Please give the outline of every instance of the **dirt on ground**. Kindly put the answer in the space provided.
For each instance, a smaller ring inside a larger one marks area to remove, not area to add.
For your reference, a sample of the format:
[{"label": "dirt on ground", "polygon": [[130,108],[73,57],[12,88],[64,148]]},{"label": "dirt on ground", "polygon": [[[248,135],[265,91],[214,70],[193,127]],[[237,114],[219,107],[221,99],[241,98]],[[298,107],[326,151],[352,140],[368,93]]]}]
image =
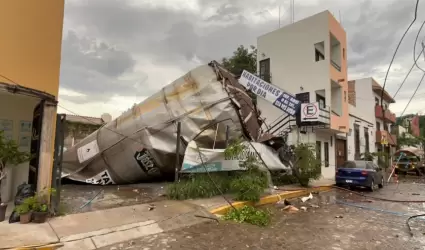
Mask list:
[{"label": "dirt on ground", "polygon": [[72,214],[107,209],[123,206],[127,206],[146,203],[149,203],[166,199],[164,195],[167,183],[143,183],[145,184],[115,185],[105,186],[77,184],[67,184],[62,186],[60,196],[61,194],[61,214]]},{"label": "dirt on ground", "polygon": [[[318,194],[313,194],[313,199],[302,203],[299,198],[290,201],[299,211],[292,214],[282,210],[282,206],[275,205],[267,207],[273,214],[272,224],[264,228],[246,224],[240,224],[222,221],[217,222],[213,221],[174,231],[167,232],[138,239],[104,248],[102,250],[135,249],[149,250],[168,249],[184,250],[197,249],[255,249],[328,250],[368,250],[390,249],[407,250],[425,249],[425,219],[415,219],[410,222],[414,236],[410,236],[406,224],[406,219],[413,214],[425,213],[424,203],[417,202],[413,203],[391,202],[381,201],[368,197],[362,197],[355,194],[357,191],[380,198],[407,199],[414,201],[425,200],[425,185],[414,183],[406,183],[390,184],[377,192],[369,193],[362,190],[347,191],[335,190]],[[302,211],[300,207],[305,207],[306,211]]]}]

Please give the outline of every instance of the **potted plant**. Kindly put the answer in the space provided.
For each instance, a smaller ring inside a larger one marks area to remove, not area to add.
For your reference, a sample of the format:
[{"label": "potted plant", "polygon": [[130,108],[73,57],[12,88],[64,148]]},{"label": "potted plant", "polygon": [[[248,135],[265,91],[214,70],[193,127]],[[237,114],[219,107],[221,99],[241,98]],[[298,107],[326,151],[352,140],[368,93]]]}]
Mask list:
[{"label": "potted plant", "polygon": [[[7,176],[7,167],[13,167],[30,160],[31,156],[29,153],[20,151],[18,146],[15,141],[6,139],[4,135],[4,131],[0,131],[0,186],[1,188],[1,183]],[[0,222],[4,221],[6,212],[7,204],[2,202],[1,195],[0,193]]]},{"label": "potted plant", "polygon": [[37,203],[37,204],[34,208],[32,215],[33,217],[32,221],[35,223],[44,223],[47,219],[49,211],[48,206],[47,204]]},{"label": "potted plant", "polygon": [[43,223],[46,221],[50,211],[48,205],[49,199],[52,195],[56,195],[56,190],[52,188],[50,189],[41,191],[41,192],[36,194],[35,197],[35,202],[33,208],[33,222],[38,223]]},{"label": "potted plant", "polygon": [[22,224],[26,224],[30,222],[32,217],[32,213],[31,209],[29,205],[25,203],[23,203],[15,208],[15,211],[19,214],[20,218],[20,223]]}]

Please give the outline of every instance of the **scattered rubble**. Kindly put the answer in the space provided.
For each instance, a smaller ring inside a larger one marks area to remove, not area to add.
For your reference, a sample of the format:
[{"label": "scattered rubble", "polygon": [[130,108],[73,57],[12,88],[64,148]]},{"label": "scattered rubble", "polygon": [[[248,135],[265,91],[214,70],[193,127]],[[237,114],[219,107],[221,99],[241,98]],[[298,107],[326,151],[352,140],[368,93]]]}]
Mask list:
[{"label": "scattered rubble", "polygon": [[301,196],[301,201],[304,202],[309,201],[307,200],[313,199],[313,196],[311,192],[309,195],[310,196],[302,197]]}]

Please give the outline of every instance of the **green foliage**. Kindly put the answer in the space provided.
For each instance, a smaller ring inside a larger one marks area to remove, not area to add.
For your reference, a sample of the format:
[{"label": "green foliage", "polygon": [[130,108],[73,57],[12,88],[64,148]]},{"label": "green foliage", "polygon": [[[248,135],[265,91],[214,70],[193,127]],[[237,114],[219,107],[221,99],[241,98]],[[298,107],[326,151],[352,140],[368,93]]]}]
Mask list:
[{"label": "green foliage", "polygon": [[[187,179],[183,179],[176,183],[169,184],[166,189],[166,194],[170,199],[181,200],[189,199],[194,198],[207,198],[222,194],[219,192],[221,191],[225,193],[229,191],[230,182],[229,178],[226,173],[210,173],[211,178],[206,174],[201,173],[189,175]],[[218,188],[213,184],[216,183],[220,190],[216,189]]]},{"label": "green foliage", "polygon": [[15,206],[15,210],[19,215],[26,214],[31,211],[31,209],[29,205],[25,203],[24,203],[20,205],[19,204],[16,208]]},{"label": "green foliage", "polygon": [[321,164],[320,160],[316,158],[315,147],[312,145],[303,143],[299,143],[301,144],[296,145],[294,151],[296,160],[294,168],[294,175],[302,186],[308,186],[309,182],[311,179],[315,180],[321,177]]},{"label": "green foliage", "polygon": [[237,222],[242,223],[247,223],[259,226],[264,227],[270,224],[271,220],[271,215],[270,211],[266,210],[262,210],[255,208],[251,206],[245,206],[240,209],[235,210],[235,209],[230,210],[223,218],[225,219],[223,220],[228,220]]},{"label": "green foliage", "polygon": [[247,148],[247,146],[246,145],[242,143],[241,139],[237,139],[233,141],[227,146],[227,147],[224,152],[225,158],[226,159],[232,159],[241,155]]},{"label": "green foliage", "polygon": [[246,48],[242,45],[241,45],[233,52],[233,56],[229,58],[223,58],[222,61],[222,65],[231,72],[236,75],[240,75],[244,70],[250,71],[248,72],[255,74],[257,71],[257,50],[254,46],[250,46],[250,48]]},{"label": "green foliage", "polygon": [[[207,198],[222,194],[220,192],[234,194],[237,200],[252,201],[258,201],[260,198],[264,190],[268,185],[267,175],[259,169],[259,163],[256,157],[248,156],[246,160],[240,162],[240,167],[245,171],[238,171],[215,173],[206,174],[200,173],[189,175],[187,179],[182,179],[177,183],[168,184],[166,191],[168,198],[180,200],[195,198]],[[241,140],[235,140],[225,149],[224,153],[226,159],[237,159],[241,158],[243,153],[247,148],[247,146],[243,144]],[[213,184],[215,183],[219,189]]]},{"label": "green foliage", "polygon": [[14,140],[7,140],[4,135],[4,131],[0,131],[0,182],[4,177],[5,179],[6,175],[5,170],[6,166],[15,166],[28,161],[30,160],[31,156],[30,154],[26,152],[22,152],[19,150],[19,146],[17,144]]}]

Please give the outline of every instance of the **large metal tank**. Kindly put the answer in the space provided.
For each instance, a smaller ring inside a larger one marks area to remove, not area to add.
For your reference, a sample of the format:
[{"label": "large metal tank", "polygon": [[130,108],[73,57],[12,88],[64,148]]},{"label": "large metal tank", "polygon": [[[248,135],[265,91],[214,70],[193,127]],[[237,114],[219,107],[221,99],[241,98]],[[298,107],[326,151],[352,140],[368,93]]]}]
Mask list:
[{"label": "large metal tank", "polygon": [[[225,137],[226,125],[230,127],[230,138],[245,134],[250,140],[257,140],[260,136],[260,128],[257,111],[251,99],[234,77],[215,62],[194,69],[165,87],[116,119],[108,123],[65,152],[63,159],[63,175],[71,179],[96,184],[121,184],[148,181],[154,178],[164,178],[173,174],[176,166],[177,122],[181,122],[181,145],[180,156],[185,153],[185,145],[196,137],[196,141],[204,147],[211,147],[215,140],[215,145],[223,144]],[[180,157],[179,167],[184,157]],[[220,120],[220,126],[216,126]]]}]

